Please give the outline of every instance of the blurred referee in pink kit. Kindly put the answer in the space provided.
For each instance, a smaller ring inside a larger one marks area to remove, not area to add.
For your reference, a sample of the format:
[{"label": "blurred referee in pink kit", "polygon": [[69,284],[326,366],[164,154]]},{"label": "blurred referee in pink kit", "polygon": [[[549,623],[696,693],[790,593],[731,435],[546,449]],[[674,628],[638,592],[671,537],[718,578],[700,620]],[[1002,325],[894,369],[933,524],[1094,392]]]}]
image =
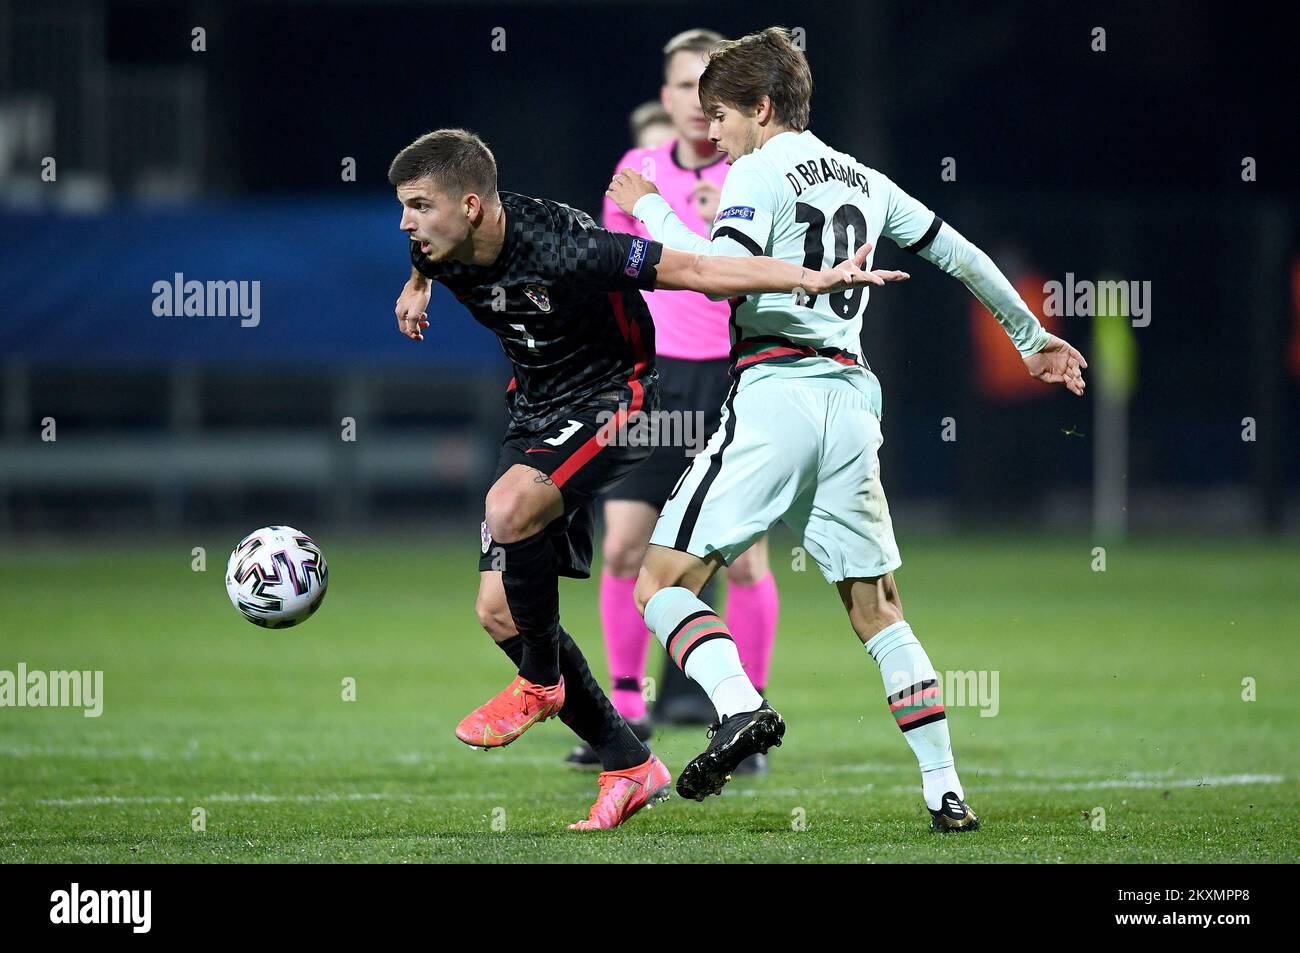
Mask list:
[{"label": "blurred referee in pink kit", "polygon": [[[649,634],[633,600],[634,583],[659,513],[690,460],[719,424],[720,411],[730,384],[730,305],[691,291],[644,292],[655,326],[657,363],[661,379],[662,410],[678,412],[704,424],[690,447],[662,445],[606,498],[600,607],[611,678],[613,704],[640,736],[649,737],[650,723],[642,690]],[[698,102],[698,83],[711,49],[725,38],[711,30],[691,29],[671,38],[664,48],[664,78],[660,99],[675,132],[664,144],[632,148],[614,165],[614,172],[629,166],[652,180],[681,220],[703,237],[709,237],[727,167],[724,156],[707,137],[709,125]],[[727,591],[725,621],[734,637],[743,667],[760,693],[764,692],[777,625],[778,597],[764,537],[726,570]],[[667,666],[654,713],[660,722],[705,722],[713,720],[713,706],[694,684],[686,681],[672,664]],[[605,198],[602,224],[610,230],[649,237],[641,223]],[[574,764],[597,763],[594,754],[581,745],[567,759]],[[745,773],[765,772],[765,755],[755,755],[739,768]],[[670,434],[690,433],[680,425],[666,430]]]}]

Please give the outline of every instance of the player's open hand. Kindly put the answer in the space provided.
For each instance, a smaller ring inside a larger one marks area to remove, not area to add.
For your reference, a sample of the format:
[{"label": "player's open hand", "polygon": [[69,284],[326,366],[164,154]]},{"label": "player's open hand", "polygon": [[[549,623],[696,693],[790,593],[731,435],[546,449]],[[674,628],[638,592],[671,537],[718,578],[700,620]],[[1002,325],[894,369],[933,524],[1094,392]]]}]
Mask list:
[{"label": "player's open hand", "polygon": [[606,194],[621,210],[630,215],[637,201],[645,195],[657,193],[658,189],[653,182],[631,168],[623,168],[612,180]]},{"label": "player's open hand", "polygon": [[1047,383],[1064,383],[1067,389],[1078,396],[1083,396],[1086,385],[1082,375],[1082,369],[1089,366],[1080,352],[1063,339],[1049,334],[1046,346],[1036,353],[1025,357],[1024,361],[1031,376]]},{"label": "player's open hand", "polygon": [[847,259],[835,266],[814,273],[805,269],[805,281],[802,286],[809,293],[816,295],[843,290],[864,285],[882,286],[887,283],[908,280],[911,274],[894,270],[882,270],[865,271],[865,264],[873,246],[869,241],[859,248],[852,259]]},{"label": "player's open hand", "polygon": [[399,331],[410,339],[416,341],[423,341],[422,331],[429,326],[427,315],[427,307],[430,299],[431,285],[426,279],[421,286],[414,284],[413,280],[408,280],[397,300],[395,310]]}]

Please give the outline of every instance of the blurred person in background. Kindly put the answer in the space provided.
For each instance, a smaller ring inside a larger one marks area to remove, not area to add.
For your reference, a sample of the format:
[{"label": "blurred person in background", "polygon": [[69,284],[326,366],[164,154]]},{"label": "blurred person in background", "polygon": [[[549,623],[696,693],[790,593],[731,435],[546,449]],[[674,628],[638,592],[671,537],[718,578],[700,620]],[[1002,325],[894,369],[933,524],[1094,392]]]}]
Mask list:
[{"label": "blurred person in background", "polygon": [[676,137],[676,133],[669,114],[659,100],[650,100],[633,110],[629,118],[630,138],[636,148],[651,150],[658,148]]}]

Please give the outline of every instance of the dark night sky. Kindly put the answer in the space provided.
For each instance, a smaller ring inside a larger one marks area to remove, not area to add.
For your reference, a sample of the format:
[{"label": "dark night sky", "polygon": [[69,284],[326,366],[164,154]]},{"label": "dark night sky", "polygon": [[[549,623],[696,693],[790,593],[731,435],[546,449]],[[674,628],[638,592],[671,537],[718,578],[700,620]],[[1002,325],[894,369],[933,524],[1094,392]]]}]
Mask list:
[{"label": "dark night sky", "polygon": [[[901,3],[811,5],[761,2],[708,4],[645,3],[505,5],[300,3],[110,4],[110,57],[116,62],[195,62],[187,44],[191,25],[206,24],[214,183],[253,190],[311,189],[336,182],[340,156],[356,156],[361,180],[382,188],[387,161],[397,149],[426,129],[461,124],[479,131],[496,148],[507,187],[591,205],[626,139],[625,115],[638,103],[657,94],[660,43],[679,29],[703,24],[733,35],[774,23],[805,27],[816,88],[812,124],[822,137],[885,167],[934,169],[942,156],[959,156],[962,175],[991,188],[1110,191],[1232,188],[1244,154],[1259,159],[1262,189],[1297,193],[1300,177],[1293,57],[1286,50],[1286,25],[1201,4],[1033,4]],[[888,161],[873,159],[874,137],[859,118],[867,101],[883,116]],[[1092,27],[1107,28],[1107,53],[1089,49]],[[497,26],[506,28],[507,52],[490,50],[491,32]]]}]

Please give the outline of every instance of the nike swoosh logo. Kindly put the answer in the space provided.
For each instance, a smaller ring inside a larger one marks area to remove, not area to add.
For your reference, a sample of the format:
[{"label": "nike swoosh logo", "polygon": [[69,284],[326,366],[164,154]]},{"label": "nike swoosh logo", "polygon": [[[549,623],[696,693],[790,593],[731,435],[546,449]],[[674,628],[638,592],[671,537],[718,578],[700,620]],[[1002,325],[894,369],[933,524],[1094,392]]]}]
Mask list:
[{"label": "nike swoosh logo", "polygon": [[525,451],[526,453],[543,452],[551,452],[553,453],[558,451],[546,448],[530,448]]},{"label": "nike swoosh logo", "polygon": [[640,781],[632,781],[632,785],[627,790],[618,805],[618,810],[620,814],[629,802],[638,789],[644,787],[644,782]]}]

